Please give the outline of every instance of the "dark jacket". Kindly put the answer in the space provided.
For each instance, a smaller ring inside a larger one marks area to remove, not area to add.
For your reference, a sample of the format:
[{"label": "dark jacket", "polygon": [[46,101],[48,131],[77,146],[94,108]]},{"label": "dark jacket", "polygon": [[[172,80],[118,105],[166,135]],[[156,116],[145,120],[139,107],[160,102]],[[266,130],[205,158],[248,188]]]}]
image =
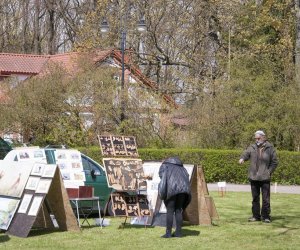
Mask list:
[{"label": "dark jacket", "polygon": [[190,203],[191,199],[191,192],[189,178],[187,171],[178,157],[172,157],[165,160],[160,167],[159,172],[159,176],[161,179],[163,175],[166,170],[167,178],[167,196],[166,200],[170,199],[171,197],[180,193],[184,193],[187,194],[187,197],[184,208]]},{"label": "dark jacket", "polygon": [[245,161],[250,160],[250,164],[248,172],[248,176],[249,180],[260,181],[267,181],[271,179],[271,175],[274,171],[278,164],[276,153],[275,149],[274,149],[273,145],[267,141],[262,145],[264,146],[259,147],[255,144],[250,145],[244,152],[241,157],[241,158],[245,160]]}]

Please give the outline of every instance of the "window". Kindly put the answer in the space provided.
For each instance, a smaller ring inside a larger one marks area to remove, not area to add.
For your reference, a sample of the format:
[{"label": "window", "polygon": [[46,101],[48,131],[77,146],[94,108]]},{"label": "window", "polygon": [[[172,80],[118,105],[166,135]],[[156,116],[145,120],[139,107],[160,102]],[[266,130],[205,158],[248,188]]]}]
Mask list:
[{"label": "window", "polygon": [[90,175],[92,170],[94,170],[95,175],[103,175],[104,173],[102,169],[97,165],[93,162],[88,159],[84,156],[82,154],[82,162],[84,171],[86,175]]}]

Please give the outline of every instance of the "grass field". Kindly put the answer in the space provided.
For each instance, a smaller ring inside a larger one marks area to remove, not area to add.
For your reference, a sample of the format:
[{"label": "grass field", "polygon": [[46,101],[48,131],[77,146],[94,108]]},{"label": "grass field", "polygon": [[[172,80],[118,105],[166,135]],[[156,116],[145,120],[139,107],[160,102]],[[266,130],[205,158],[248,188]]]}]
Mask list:
[{"label": "grass field", "polygon": [[[84,250],[91,249],[139,249],[143,250],[150,249],[229,249],[237,250],[242,249],[300,249],[300,195],[290,194],[271,194],[272,219],[272,223],[268,224],[260,222],[247,223],[247,219],[251,214],[251,197],[250,193],[240,192],[228,192],[225,197],[219,197],[216,192],[209,193],[214,199],[220,219],[215,221],[212,226],[195,226],[185,225],[183,229],[184,237],[165,239],[160,237],[166,230],[162,227],[154,227],[132,226],[128,223],[124,229],[118,229],[125,218],[111,218],[110,225],[102,229],[96,226],[87,227],[83,227],[81,232],[51,232],[43,230],[32,231],[28,238],[20,238],[0,233],[0,249],[80,249]],[[90,223],[94,225],[94,220],[90,218]]]}]

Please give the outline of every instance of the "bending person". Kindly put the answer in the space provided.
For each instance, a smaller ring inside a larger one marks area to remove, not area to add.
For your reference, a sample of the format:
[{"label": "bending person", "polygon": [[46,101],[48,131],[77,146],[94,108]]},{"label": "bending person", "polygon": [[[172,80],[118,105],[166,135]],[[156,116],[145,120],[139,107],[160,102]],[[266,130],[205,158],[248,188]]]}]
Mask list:
[{"label": "bending person", "polygon": [[[165,160],[160,167],[159,172],[159,177],[161,178],[161,182],[165,182],[165,185],[160,185],[159,189],[160,188],[164,189],[163,191],[158,193],[165,193],[161,199],[163,200],[167,210],[166,233],[162,236],[163,238],[178,237],[182,236],[181,228],[182,228],[183,217],[182,215],[183,211],[191,201],[191,192],[189,178],[187,171],[178,157],[172,157]],[[176,229],[173,235],[172,233],[173,217],[175,213],[176,225]]]}]

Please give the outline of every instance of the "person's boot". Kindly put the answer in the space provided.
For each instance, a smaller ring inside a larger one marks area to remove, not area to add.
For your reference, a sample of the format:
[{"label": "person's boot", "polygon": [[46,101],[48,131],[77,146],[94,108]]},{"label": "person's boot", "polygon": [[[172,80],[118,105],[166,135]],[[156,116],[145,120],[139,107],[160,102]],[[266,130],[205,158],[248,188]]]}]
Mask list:
[{"label": "person's boot", "polygon": [[171,238],[172,237],[171,230],[167,229],[165,234],[160,237],[164,238]]}]

